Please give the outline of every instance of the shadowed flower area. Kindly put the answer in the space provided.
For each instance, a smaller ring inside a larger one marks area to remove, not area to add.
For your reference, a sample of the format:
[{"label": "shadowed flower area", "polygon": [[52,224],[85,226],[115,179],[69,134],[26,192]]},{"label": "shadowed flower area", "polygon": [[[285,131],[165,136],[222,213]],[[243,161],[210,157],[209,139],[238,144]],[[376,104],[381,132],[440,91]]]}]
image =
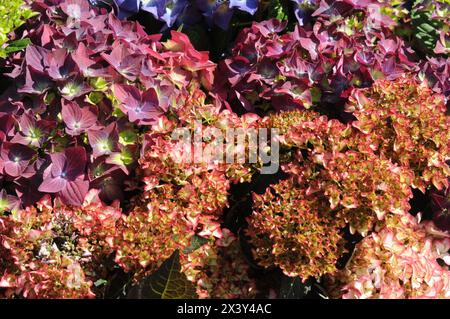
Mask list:
[{"label": "shadowed flower area", "polygon": [[437,227],[444,231],[450,232],[450,187],[446,186],[448,187],[443,190],[438,191],[434,191],[430,194],[432,202],[434,212],[433,219]]},{"label": "shadowed flower area", "polygon": [[224,30],[228,29],[231,19],[236,10],[248,13],[253,16],[258,9],[260,0],[192,0],[194,1],[183,0],[114,0],[114,4],[118,13],[118,17],[122,19],[128,17],[137,13],[141,10],[150,13],[156,19],[164,22],[169,28],[175,25],[181,25],[185,23],[190,24],[194,21],[199,21],[198,17],[203,15],[209,25],[216,25]]}]

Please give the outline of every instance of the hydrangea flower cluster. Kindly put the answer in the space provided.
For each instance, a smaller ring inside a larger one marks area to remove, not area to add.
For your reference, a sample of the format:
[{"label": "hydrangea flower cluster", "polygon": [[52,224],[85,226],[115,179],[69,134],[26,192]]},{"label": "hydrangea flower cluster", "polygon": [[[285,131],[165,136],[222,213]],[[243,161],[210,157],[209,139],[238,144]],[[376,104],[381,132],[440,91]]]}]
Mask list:
[{"label": "hydrangea flower cluster", "polygon": [[335,279],[342,285],[334,291],[346,298],[387,298],[391,299],[418,298],[449,298],[450,276],[450,271],[439,265],[437,260],[441,258],[440,251],[448,251],[450,244],[450,237],[435,239],[427,233],[426,228],[410,215],[394,216],[388,218],[383,226],[376,232],[365,238],[356,246],[354,254],[349,262]]},{"label": "hydrangea flower cluster", "polygon": [[[175,250],[184,251],[189,248],[194,237],[201,237],[208,242],[190,254],[181,254],[181,263],[190,279],[198,285],[197,291],[200,297],[229,296],[241,297],[250,296],[251,285],[246,273],[248,267],[237,259],[232,261],[241,264],[238,268],[225,268],[229,257],[221,256],[225,252],[234,258],[239,258],[239,247],[228,230],[222,228],[220,223],[223,210],[228,206],[228,192],[231,183],[239,183],[250,179],[255,168],[242,164],[215,163],[204,158],[198,163],[194,161],[193,145],[184,145],[185,141],[173,140],[173,133],[178,128],[189,129],[186,133],[193,136],[197,130],[206,131],[214,129],[224,131],[228,128],[248,128],[256,126],[258,117],[249,115],[240,117],[226,110],[220,112],[220,107],[205,103],[205,93],[198,91],[187,97],[173,121],[163,116],[157,124],[153,125],[153,132],[146,135],[146,144],[139,162],[139,176],[144,183],[142,196],[133,199],[137,207],[127,216],[123,218],[116,240],[116,262],[128,271],[134,271],[138,276],[156,270],[164,260],[171,256]],[[214,256],[225,258],[219,269],[207,261]],[[250,284],[248,289],[233,283],[234,275],[239,282]],[[202,145],[204,149],[214,141],[203,140]],[[224,281],[221,271],[231,272]],[[184,265],[183,260],[189,260],[188,264]],[[179,162],[180,157],[186,160]],[[230,290],[223,288],[229,286]]]},{"label": "hydrangea flower cluster", "polygon": [[434,93],[425,85],[417,85],[412,78],[401,78],[396,81],[378,81],[369,89],[356,90],[347,107],[347,111],[351,112],[358,119],[351,125],[364,134],[364,143],[371,149],[367,152],[375,152],[389,158],[395,163],[411,169],[415,175],[413,186],[425,193],[425,186],[431,182],[438,190],[449,186],[447,178],[450,173],[450,168],[446,162],[449,158],[450,150],[450,132],[448,128],[450,124],[450,118],[445,115],[446,109],[443,97]]},{"label": "hydrangea flower cluster", "polygon": [[130,16],[137,13],[141,10],[151,13],[156,19],[164,22],[169,28],[176,24],[191,23],[196,20],[200,20],[203,15],[211,25],[216,25],[223,29],[227,29],[234,12],[236,10],[242,11],[252,15],[258,10],[259,0],[215,0],[211,1],[205,0],[197,0],[193,1],[181,0],[113,0],[117,9],[119,18]]},{"label": "hydrangea flower cluster", "polygon": [[106,276],[103,260],[113,252],[112,243],[116,233],[116,225],[121,217],[121,212],[117,202],[111,206],[107,206],[98,198],[98,191],[92,190],[87,195],[81,207],[67,206],[57,201],[52,202],[48,194],[35,205],[4,217],[0,217],[0,254],[2,261],[0,268],[0,288],[4,297],[21,296],[28,298],[91,298],[95,296],[92,290],[93,282]]},{"label": "hydrangea flower cluster", "polygon": [[197,293],[200,298],[255,298],[257,291],[255,281],[248,277],[249,267],[244,258],[237,239],[227,228],[222,229],[222,237],[211,241],[185,256],[182,261],[182,270],[186,275],[188,280],[192,281],[197,286]]},{"label": "hydrangea flower cluster", "polygon": [[67,204],[80,205],[90,188],[101,189],[101,199],[108,201],[123,197],[124,182],[133,171],[138,159],[142,135],[160,115],[171,111],[180,95],[186,95],[190,88],[203,86],[211,88],[215,65],[209,61],[207,53],[196,51],[185,35],[174,31],[171,39],[159,43],[159,36],[148,36],[136,22],[120,22],[113,14],[103,14],[90,8],[86,1],[73,0],[59,2],[41,1],[34,2],[33,7],[40,15],[28,36],[32,42],[24,52],[19,52],[4,62],[16,84],[3,94],[0,107],[1,125],[0,131],[2,183],[10,196],[17,196],[24,206],[32,204],[45,194],[54,194]]},{"label": "hydrangea flower cluster", "polygon": [[[445,162],[450,154],[447,141],[449,124],[442,97],[417,84],[413,78],[402,77],[394,81],[378,80],[370,89],[354,90],[351,96],[348,110],[358,101],[369,108],[353,109],[356,120],[349,124],[343,124],[309,110],[282,112],[264,119],[260,125],[280,128],[280,138],[285,154],[283,169],[289,175],[287,179],[268,189],[263,196],[254,194],[254,212],[249,218],[248,237],[254,248],[254,256],[264,268],[277,265],[289,276],[300,276],[304,281],[311,276],[319,278],[325,273],[336,273],[336,262],[343,252],[339,231],[348,225],[351,233],[358,232],[364,236],[370,233],[378,222],[383,221],[389,216],[409,216],[410,205],[409,201],[413,195],[411,187],[424,190],[432,185],[442,190],[450,173]],[[401,148],[401,141],[419,144],[413,148],[417,153],[407,152]],[[378,127],[382,130],[390,130],[389,125],[395,127],[389,132],[377,131],[373,136],[377,138],[376,143],[368,135],[372,127]],[[371,108],[368,96],[380,94],[372,99],[380,104]],[[390,111],[391,120],[377,115]],[[434,143],[427,143],[424,138],[437,139]],[[402,106],[402,101],[411,101],[412,105]],[[419,163],[441,157],[441,162],[437,159],[429,163]],[[402,154],[402,159],[398,158],[396,154]],[[432,135],[422,134],[433,131]],[[425,169],[418,171],[418,167]]]},{"label": "hydrangea flower cluster", "polygon": [[[313,296],[316,288],[334,298],[450,298],[450,226],[449,222],[450,140],[449,100],[450,82],[448,1],[316,0],[307,1],[63,0],[25,1],[27,11],[15,13],[0,34],[0,209],[0,298],[116,298],[137,296],[220,298],[286,297],[284,289],[289,280],[289,294]],[[13,0],[7,7],[0,3],[0,11],[21,4]],[[278,172],[264,170],[269,164],[281,168]],[[162,34],[148,34],[163,25]]]},{"label": "hydrangea flower cluster", "polygon": [[266,194],[260,195],[254,194],[254,211],[250,218],[247,233],[254,248],[254,254],[260,265],[267,267],[279,266],[287,276],[299,276],[305,280],[312,276],[319,278],[325,274],[331,274],[337,271],[335,264],[344,251],[344,242],[340,232],[341,225],[339,220],[328,214],[329,207],[326,201],[315,201],[308,198],[306,189],[296,184],[295,179],[287,179],[267,189]]},{"label": "hydrangea flower cluster", "polygon": [[[353,14],[354,8],[350,6],[337,6],[331,11],[318,9],[315,13],[318,17],[312,28],[296,26],[294,31],[283,34],[286,24],[275,20],[256,23],[242,31],[237,38],[231,57],[219,63],[216,87],[226,105],[237,111],[242,110],[253,111],[258,108],[264,111],[268,109],[283,110],[295,108],[309,108],[320,103],[329,103],[339,110],[354,87],[367,87],[375,80],[381,77],[391,80],[396,78],[403,72],[418,70],[417,66],[411,56],[413,52],[389,28],[390,22],[382,20],[369,24],[372,19],[369,11],[360,11],[360,14]],[[330,19],[331,14],[341,18]]]},{"label": "hydrangea flower cluster", "polygon": [[[305,26],[297,25],[294,31],[285,33],[286,24],[275,20],[256,23],[241,31],[232,50],[231,56],[219,63],[215,86],[225,105],[236,111],[254,111],[265,112],[269,109],[282,110],[297,108],[308,108],[313,105],[332,108],[326,112],[339,114],[353,88],[367,87],[380,78],[391,80],[406,72],[413,72],[418,75],[418,79],[427,78],[435,92],[449,96],[448,59],[431,57],[420,63],[414,51],[399,37],[392,31],[396,24],[386,12],[396,11],[388,5],[376,2],[335,1],[330,4],[326,1],[321,1],[312,15],[315,19]],[[437,53],[445,52],[448,40],[443,34],[436,47]]]}]

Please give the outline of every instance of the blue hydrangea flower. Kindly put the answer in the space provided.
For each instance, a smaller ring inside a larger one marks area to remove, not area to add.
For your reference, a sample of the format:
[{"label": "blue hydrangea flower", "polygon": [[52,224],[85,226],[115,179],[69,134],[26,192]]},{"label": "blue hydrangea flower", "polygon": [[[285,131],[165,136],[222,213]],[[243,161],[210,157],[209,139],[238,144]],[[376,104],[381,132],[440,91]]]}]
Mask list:
[{"label": "blue hydrangea flower", "polygon": [[141,9],[150,13],[157,19],[165,22],[168,27],[172,27],[175,23],[178,17],[185,9],[189,3],[187,0],[141,0]]},{"label": "blue hydrangea flower", "polygon": [[230,0],[230,5],[229,3],[230,8],[236,8],[240,10],[248,13],[252,15],[254,15],[256,12],[258,8],[259,1],[257,0]]},{"label": "blue hydrangea flower", "polygon": [[118,13],[118,17],[121,19],[128,17],[142,10],[151,13],[157,20],[164,21],[169,28],[175,25],[184,24],[190,24],[199,20],[199,17],[204,16],[206,20],[210,25],[214,24],[225,30],[227,29],[235,10],[243,11],[253,15],[258,10],[259,0],[198,0],[194,1],[182,0],[89,0],[93,3],[108,1],[113,1]]},{"label": "blue hydrangea flower", "polygon": [[302,26],[306,24],[309,20],[311,18],[311,14],[318,8],[318,4],[319,0],[290,0],[295,3],[294,4],[294,13],[297,19],[300,26]]},{"label": "blue hydrangea flower", "polygon": [[198,8],[202,11],[206,19],[209,24],[214,24],[225,30],[228,28],[230,22],[233,15],[234,11],[230,6],[229,1],[219,0],[197,0],[197,4]]},{"label": "blue hydrangea flower", "polygon": [[118,19],[122,19],[137,13],[139,12],[140,4],[140,0],[114,0],[116,6],[118,10]]}]

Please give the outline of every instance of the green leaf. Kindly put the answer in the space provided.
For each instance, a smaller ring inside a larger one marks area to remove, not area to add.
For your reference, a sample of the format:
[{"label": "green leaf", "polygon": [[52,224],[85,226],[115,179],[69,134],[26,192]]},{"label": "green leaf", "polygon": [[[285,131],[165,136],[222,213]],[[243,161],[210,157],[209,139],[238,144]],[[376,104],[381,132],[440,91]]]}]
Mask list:
[{"label": "green leaf", "polygon": [[92,92],[90,92],[89,95],[86,96],[86,101],[91,104],[93,105],[97,105],[103,100],[104,96],[102,92],[94,91]]},{"label": "green leaf", "polygon": [[166,260],[157,271],[142,280],[136,285],[131,288],[127,295],[127,299],[194,299],[198,298],[194,285],[186,278],[185,274],[180,272],[181,268],[179,260],[179,251],[176,250],[169,259]]},{"label": "green leaf", "polygon": [[36,12],[35,12],[31,10],[26,9],[28,10],[23,11],[22,13],[22,17],[25,19],[30,19],[30,18],[38,15],[40,13]]},{"label": "green leaf", "polygon": [[50,105],[54,100],[56,96],[57,95],[53,92],[51,91],[47,93],[44,99],[44,103],[47,105]]},{"label": "green leaf", "polygon": [[90,85],[96,90],[101,91],[105,91],[108,87],[108,83],[104,78],[100,77],[95,77],[90,80]]},{"label": "green leaf", "polygon": [[318,104],[320,102],[322,94],[320,89],[316,87],[314,87],[310,90],[312,98],[312,103],[314,104]]},{"label": "green leaf", "polygon": [[288,11],[287,6],[283,5],[282,1],[277,0],[273,0],[269,2],[268,13],[268,18],[275,18],[279,20],[283,21],[288,19]]},{"label": "green leaf", "polygon": [[123,145],[132,145],[136,143],[138,138],[138,137],[135,131],[131,129],[127,129],[129,130],[125,130],[119,133],[119,142]]},{"label": "green leaf", "polygon": [[184,249],[186,250],[182,251],[186,254],[188,254],[196,250],[208,242],[208,240],[202,237],[195,235],[191,238],[190,246]]},{"label": "green leaf", "polygon": [[121,151],[120,156],[120,158],[124,165],[129,165],[134,162],[133,152],[129,149],[125,148]]},{"label": "green leaf", "polygon": [[21,39],[14,41],[10,42],[8,46],[4,49],[6,54],[9,54],[15,52],[20,51],[26,48],[31,42],[32,41],[28,38],[23,38],[25,39]]},{"label": "green leaf", "polygon": [[98,279],[98,280],[94,282],[94,286],[97,287],[104,285],[108,283],[108,281],[104,279]]}]

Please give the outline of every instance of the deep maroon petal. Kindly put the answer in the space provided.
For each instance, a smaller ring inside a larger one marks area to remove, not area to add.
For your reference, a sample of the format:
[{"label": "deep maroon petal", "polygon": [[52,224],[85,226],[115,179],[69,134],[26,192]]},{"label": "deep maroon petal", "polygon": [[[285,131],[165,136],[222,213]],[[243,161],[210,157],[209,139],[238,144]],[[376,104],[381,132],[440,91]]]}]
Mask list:
[{"label": "deep maroon petal", "polygon": [[84,147],[79,146],[77,147],[72,147],[65,150],[66,164],[64,168],[64,172],[68,180],[74,180],[81,175],[84,175],[87,161],[86,151]]},{"label": "deep maroon petal", "polygon": [[89,189],[89,182],[86,180],[77,179],[79,180],[71,181],[67,182],[66,186],[62,189],[60,193],[58,194],[64,203],[70,205],[80,206],[83,202],[86,195]]},{"label": "deep maroon petal", "polygon": [[72,58],[75,62],[82,73],[86,75],[89,68],[90,67],[96,63],[88,57],[93,54],[93,51],[88,49],[83,42],[80,42],[78,47],[76,51],[72,54]]},{"label": "deep maroon petal", "polygon": [[[2,144],[2,153],[4,154],[6,153],[9,160],[16,162],[24,160],[28,160],[27,161],[31,159],[35,153],[32,149],[25,145],[14,143],[13,143],[6,142]],[[4,156],[3,154],[2,157]]]},{"label": "deep maroon petal", "polygon": [[97,120],[97,116],[93,113],[90,111],[88,107],[83,107],[82,110],[81,127],[85,130],[91,127],[95,124]]},{"label": "deep maroon petal", "polygon": [[78,135],[93,126],[96,122],[97,116],[90,111],[88,107],[81,108],[74,102],[62,102],[62,118],[66,126],[66,130],[69,135]]},{"label": "deep maroon petal", "polygon": [[49,59],[50,51],[43,48],[32,45],[31,45],[26,48],[25,54],[25,58],[27,65],[33,67],[35,70],[43,72],[45,68],[49,66]]}]

